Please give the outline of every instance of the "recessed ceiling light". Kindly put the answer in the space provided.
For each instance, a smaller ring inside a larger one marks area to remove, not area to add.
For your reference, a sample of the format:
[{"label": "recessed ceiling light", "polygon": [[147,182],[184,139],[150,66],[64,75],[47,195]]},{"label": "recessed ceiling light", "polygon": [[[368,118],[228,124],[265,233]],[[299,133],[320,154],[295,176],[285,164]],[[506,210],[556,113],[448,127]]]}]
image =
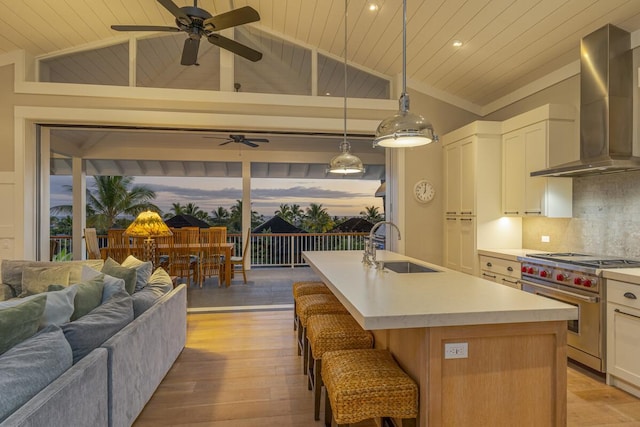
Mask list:
[{"label": "recessed ceiling light", "polygon": [[454,40],[452,43],[453,46],[456,47],[461,47],[463,45],[462,41],[458,40]]},{"label": "recessed ceiling light", "polygon": [[379,6],[377,2],[369,2],[367,6],[368,10],[372,12],[378,11],[379,10]]}]

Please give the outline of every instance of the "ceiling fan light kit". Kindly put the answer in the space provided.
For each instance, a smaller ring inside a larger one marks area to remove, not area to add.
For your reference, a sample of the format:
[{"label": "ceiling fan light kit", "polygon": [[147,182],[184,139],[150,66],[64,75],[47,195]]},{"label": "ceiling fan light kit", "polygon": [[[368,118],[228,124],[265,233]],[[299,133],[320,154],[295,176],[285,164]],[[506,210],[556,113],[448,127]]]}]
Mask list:
[{"label": "ceiling fan light kit", "polygon": [[348,175],[346,174],[356,174],[365,172],[364,166],[360,158],[350,153],[350,144],[347,140],[347,53],[347,20],[348,0],[345,0],[345,14],[344,37],[344,138],[340,145],[341,153],[332,159],[327,170],[328,173]]},{"label": "ceiling fan light kit", "polygon": [[421,115],[409,112],[409,96],[406,89],[406,48],[407,0],[403,0],[403,61],[402,72],[403,82],[402,93],[399,102],[399,111],[394,115],[383,120],[378,126],[373,143],[374,148],[378,146],[392,148],[414,147],[428,144],[432,142],[437,141],[437,137],[434,133],[432,125],[427,122]]},{"label": "ceiling fan light kit", "polygon": [[162,26],[128,25],[112,25],[111,28],[117,31],[138,31],[185,32],[188,36],[184,44],[181,60],[181,65],[197,65],[197,60],[200,40],[203,36],[211,43],[221,48],[254,62],[259,61],[262,57],[262,53],[217,33],[217,31],[253,22],[260,21],[260,16],[256,10],[248,6],[236,9],[214,16],[204,9],[198,8],[196,0],[194,0],[194,6],[179,7],[171,0],[156,0],[175,17],[176,27]]}]

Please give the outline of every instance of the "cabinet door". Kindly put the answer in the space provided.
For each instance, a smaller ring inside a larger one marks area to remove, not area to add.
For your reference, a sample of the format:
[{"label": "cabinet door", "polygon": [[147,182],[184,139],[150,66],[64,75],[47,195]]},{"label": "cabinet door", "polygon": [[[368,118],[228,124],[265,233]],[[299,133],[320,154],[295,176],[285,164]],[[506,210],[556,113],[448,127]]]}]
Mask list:
[{"label": "cabinet door", "polygon": [[454,215],[459,214],[460,210],[461,198],[460,190],[461,186],[461,152],[459,143],[455,143],[444,147],[445,185],[445,213],[448,215]]},{"label": "cabinet door", "polygon": [[524,210],[524,215],[545,215],[545,199],[547,178],[543,177],[531,177],[529,173],[547,168],[547,141],[546,122],[542,122],[527,127],[523,129],[525,165]]},{"label": "cabinet door", "polygon": [[476,275],[476,263],[477,259],[476,250],[476,236],[475,229],[476,227],[475,218],[460,218],[459,223],[459,239],[460,245],[459,256],[460,260],[459,263],[460,265],[458,270],[466,274]]},{"label": "cabinet door", "polygon": [[525,169],[525,156],[524,143],[521,131],[516,131],[503,135],[503,179],[502,210],[504,215],[522,215],[524,200],[525,177],[523,172]]},{"label": "cabinet door", "polygon": [[612,303],[607,303],[607,374],[613,376],[620,378],[636,386],[640,387],[640,359],[638,356],[640,353],[640,310]]},{"label": "cabinet door", "polygon": [[476,193],[475,189],[476,177],[476,145],[473,139],[468,139],[460,143],[460,213],[463,215],[475,215],[475,203]]},{"label": "cabinet door", "polygon": [[452,217],[445,218],[444,251],[444,263],[445,267],[455,270],[460,270],[460,218]]}]

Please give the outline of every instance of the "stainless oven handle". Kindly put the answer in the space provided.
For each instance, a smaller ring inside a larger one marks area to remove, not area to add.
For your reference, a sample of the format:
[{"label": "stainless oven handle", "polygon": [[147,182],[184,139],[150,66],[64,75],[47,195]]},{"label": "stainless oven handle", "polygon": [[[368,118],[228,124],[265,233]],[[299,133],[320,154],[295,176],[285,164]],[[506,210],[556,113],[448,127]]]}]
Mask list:
[{"label": "stainless oven handle", "polygon": [[[534,284],[530,282],[522,282],[522,284],[526,284],[549,292],[561,294],[587,302],[592,303],[596,303],[600,300],[598,296],[594,296],[590,297],[561,290],[555,288],[551,288]],[[547,295],[551,297],[553,295]]]},{"label": "stainless oven handle", "polygon": [[639,319],[640,319],[640,316],[639,316],[632,314],[624,312],[616,308],[615,310],[614,308],[614,312],[624,315],[633,317]]}]

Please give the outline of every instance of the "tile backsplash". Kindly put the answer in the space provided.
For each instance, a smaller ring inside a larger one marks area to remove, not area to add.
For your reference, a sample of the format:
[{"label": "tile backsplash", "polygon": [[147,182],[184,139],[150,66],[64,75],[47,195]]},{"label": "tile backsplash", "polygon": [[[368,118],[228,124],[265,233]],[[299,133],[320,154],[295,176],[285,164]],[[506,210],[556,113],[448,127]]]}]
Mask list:
[{"label": "tile backsplash", "polygon": [[[573,178],[573,218],[564,219],[538,218],[523,218],[523,247],[548,251],[573,251],[640,259],[640,171],[628,172]],[[550,243],[541,243],[542,235],[550,237]]]}]

